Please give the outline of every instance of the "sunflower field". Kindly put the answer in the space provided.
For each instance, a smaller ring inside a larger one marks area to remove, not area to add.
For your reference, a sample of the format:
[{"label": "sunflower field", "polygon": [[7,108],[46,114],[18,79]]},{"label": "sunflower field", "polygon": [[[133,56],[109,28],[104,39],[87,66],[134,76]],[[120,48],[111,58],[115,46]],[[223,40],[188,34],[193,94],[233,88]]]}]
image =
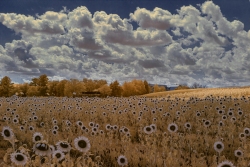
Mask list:
[{"label": "sunflower field", "polygon": [[14,96],[6,98],[0,98],[0,167],[6,167],[13,166],[34,167],[38,166],[51,167],[120,167],[166,167],[170,166],[177,167],[245,167],[250,166],[250,124],[249,119],[250,97],[243,96],[239,97],[209,95],[203,98],[195,97],[146,97],[135,96],[126,98],[122,97],[95,98],[81,97],[73,98],[61,97],[22,97]]}]

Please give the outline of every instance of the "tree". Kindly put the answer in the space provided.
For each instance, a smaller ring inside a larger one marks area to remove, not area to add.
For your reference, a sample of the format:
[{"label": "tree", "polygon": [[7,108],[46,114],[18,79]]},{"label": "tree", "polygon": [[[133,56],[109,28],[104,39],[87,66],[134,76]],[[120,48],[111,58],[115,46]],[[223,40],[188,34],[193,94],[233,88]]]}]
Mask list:
[{"label": "tree", "polygon": [[30,82],[30,86],[38,86],[39,82],[39,78],[32,78],[32,82]]},{"label": "tree", "polygon": [[135,79],[130,82],[134,87],[135,89],[134,95],[139,95],[146,94],[146,89],[143,81],[141,80],[137,80]]},{"label": "tree", "polygon": [[101,94],[102,97],[106,97],[111,95],[112,91],[112,89],[106,84],[97,89]]},{"label": "tree", "polygon": [[92,92],[96,89],[97,89],[106,84],[107,84],[107,81],[105,80],[95,80],[84,78],[83,81],[84,84],[87,92]]},{"label": "tree", "polygon": [[75,93],[74,97],[75,96],[81,95],[84,90],[85,92],[85,87],[84,83],[80,81],[77,79],[70,79],[70,81],[67,81],[64,88],[64,95],[70,97],[74,96],[73,95],[73,93]]},{"label": "tree", "polygon": [[124,82],[122,86],[123,91],[122,92],[122,96],[127,97],[135,95],[135,90],[136,92],[134,85],[129,82]]},{"label": "tree", "polygon": [[154,92],[161,92],[166,91],[166,88],[164,86],[160,86],[156,84],[154,86]]},{"label": "tree", "polygon": [[56,96],[63,97],[61,96],[65,96],[64,93],[65,86],[68,81],[64,79],[65,80],[61,80],[56,86],[56,92],[57,92]]},{"label": "tree", "polygon": [[189,89],[191,89],[185,84],[181,84],[176,88],[174,89],[176,90]]},{"label": "tree", "polygon": [[59,81],[49,81],[48,84],[48,91],[49,95],[53,96],[57,96],[58,94],[57,90],[57,86],[59,83]]},{"label": "tree", "polygon": [[39,95],[42,96],[46,96],[47,95],[48,87],[48,82],[49,80],[46,74],[44,74],[40,76],[38,82],[38,87]]},{"label": "tree", "polygon": [[190,88],[192,89],[203,88],[207,88],[207,86],[205,85],[200,84],[195,82]]},{"label": "tree", "polygon": [[27,83],[23,83],[25,84],[20,84],[19,87],[19,91],[20,95],[24,97],[28,95],[27,94],[29,88],[29,84]]},{"label": "tree", "polygon": [[111,83],[110,84],[109,86],[111,90],[112,90],[111,95],[112,96],[120,97],[122,93],[122,88],[117,80]]},{"label": "tree", "polygon": [[11,79],[7,76],[6,76],[2,78],[0,82],[0,96],[8,97],[12,95],[13,94],[12,89],[13,91],[13,84],[11,83]]},{"label": "tree", "polygon": [[27,96],[39,96],[39,94],[38,87],[36,86],[29,86],[28,90],[27,91]]},{"label": "tree", "polygon": [[150,87],[147,81],[145,79],[144,81],[144,85],[146,92],[145,91],[146,94],[150,93]]}]

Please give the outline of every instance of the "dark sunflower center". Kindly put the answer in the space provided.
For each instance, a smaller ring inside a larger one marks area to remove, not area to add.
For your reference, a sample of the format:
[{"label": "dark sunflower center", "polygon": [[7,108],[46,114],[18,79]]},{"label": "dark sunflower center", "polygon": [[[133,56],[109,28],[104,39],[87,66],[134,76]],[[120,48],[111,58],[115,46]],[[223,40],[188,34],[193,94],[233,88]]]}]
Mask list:
[{"label": "dark sunflower center", "polygon": [[20,154],[17,154],[15,157],[16,160],[19,161],[23,161],[24,160],[24,156]]},{"label": "dark sunflower center", "polygon": [[226,164],[225,164],[220,167],[232,167],[230,165]]},{"label": "dark sunflower center", "polygon": [[81,148],[86,148],[87,146],[87,142],[83,140],[79,140],[81,141],[78,141],[78,146]]},{"label": "dark sunflower center", "polygon": [[176,128],[173,124],[171,127],[170,125],[170,130],[173,131],[175,131]]},{"label": "dark sunflower center", "polygon": [[185,126],[190,127],[190,125],[188,124]]},{"label": "dark sunflower center", "polygon": [[120,158],[120,162],[123,163],[125,163],[125,159],[124,158]]},{"label": "dark sunflower center", "polygon": [[249,130],[245,130],[245,134],[249,134]]},{"label": "dark sunflower center", "polygon": [[151,131],[151,129],[152,128],[148,127],[147,126],[146,131]]},{"label": "dark sunflower center", "polygon": [[4,134],[6,137],[10,137],[10,131],[7,129],[5,129],[4,132]]},{"label": "dark sunflower center", "polygon": [[221,150],[222,146],[221,144],[217,144],[216,146],[219,150],[220,148]]},{"label": "dark sunflower center", "polygon": [[36,146],[37,149],[41,151],[46,151],[50,148],[49,147],[47,144],[43,143],[37,143]]},{"label": "dark sunflower center", "polygon": [[60,152],[59,154],[58,152],[55,156],[58,158],[62,157],[61,156]]},{"label": "dark sunflower center", "polygon": [[240,157],[241,153],[240,150],[239,152],[238,150],[237,155],[239,155]]},{"label": "dark sunflower center", "polygon": [[67,143],[60,143],[60,146],[63,148],[68,148],[69,147]]},{"label": "dark sunflower center", "polygon": [[41,139],[41,137],[40,136],[36,136],[35,139],[35,141],[40,141]]}]

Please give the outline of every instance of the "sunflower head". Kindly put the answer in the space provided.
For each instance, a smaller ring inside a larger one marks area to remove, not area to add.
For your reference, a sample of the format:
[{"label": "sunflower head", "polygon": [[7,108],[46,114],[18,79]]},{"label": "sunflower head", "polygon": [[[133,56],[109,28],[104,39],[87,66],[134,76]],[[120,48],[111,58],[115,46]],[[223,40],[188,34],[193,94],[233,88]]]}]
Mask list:
[{"label": "sunflower head", "polygon": [[16,165],[20,165],[24,166],[27,162],[28,161],[28,157],[23,153],[19,152],[15,152],[10,155],[11,162],[12,162]]}]

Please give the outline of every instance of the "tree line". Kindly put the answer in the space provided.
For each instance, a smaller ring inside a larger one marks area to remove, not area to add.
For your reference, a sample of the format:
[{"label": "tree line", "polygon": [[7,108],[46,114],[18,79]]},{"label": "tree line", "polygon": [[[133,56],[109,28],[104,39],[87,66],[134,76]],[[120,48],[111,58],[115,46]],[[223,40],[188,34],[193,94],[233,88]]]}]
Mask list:
[{"label": "tree line", "polygon": [[122,84],[120,84],[117,80],[109,84],[108,84],[106,80],[95,80],[84,78],[82,80],[74,79],[66,80],[66,79],[59,81],[50,81],[45,73],[37,78],[32,78],[32,81],[29,83],[17,84],[13,84],[11,80],[8,76],[3,77],[0,82],[0,97],[7,97],[11,96],[16,95],[24,97],[31,96],[52,96],[63,97],[67,96],[68,97],[78,97],[82,96],[83,92],[99,92],[101,97],[113,96],[118,97],[122,97],[120,96],[126,97],[138,95],[149,94],[147,93],[166,91],[165,87],[163,86],[154,85],[152,88],[146,80],[137,80],[135,79],[131,81],[127,81]]}]

